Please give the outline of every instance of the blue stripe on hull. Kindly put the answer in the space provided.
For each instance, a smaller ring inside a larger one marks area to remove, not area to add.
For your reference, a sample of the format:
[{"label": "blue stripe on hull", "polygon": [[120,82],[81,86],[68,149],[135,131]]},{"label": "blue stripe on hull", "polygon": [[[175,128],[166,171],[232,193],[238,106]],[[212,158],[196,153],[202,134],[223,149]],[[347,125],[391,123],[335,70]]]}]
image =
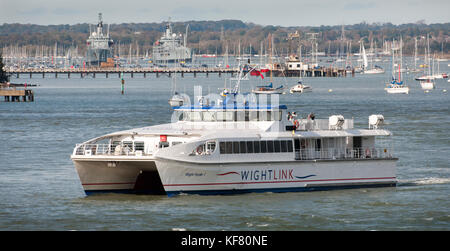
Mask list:
[{"label": "blue stripe on hull", "polygon": [[175,196],[181,194],[188,194],[211,195],[228,195],[250,193],[258,193],[271,192],[275,193],[294,192],[299,192],[322,191],[332,190],[349,189],[365,188],[388,187],[395,187],[397,183],[393,182],[394,183],[369,184],[350,185],[336,186],[327,186],[305,187],[279,188],[247,189],[237,190],[206,190],[184,191],[165,191],[169,197]]}]

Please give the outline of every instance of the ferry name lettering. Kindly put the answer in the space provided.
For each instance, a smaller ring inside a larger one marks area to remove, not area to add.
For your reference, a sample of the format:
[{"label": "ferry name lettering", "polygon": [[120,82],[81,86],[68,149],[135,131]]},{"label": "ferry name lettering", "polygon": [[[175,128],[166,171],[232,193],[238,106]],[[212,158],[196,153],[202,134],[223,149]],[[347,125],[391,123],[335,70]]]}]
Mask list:
[{"label": "ferry name lettering", "polygon": [[185,176],[189,177],[194,176],[203,176],[206,174],[202,173],[193,173],[187,172],[189,173],[185,173]]},{"label": "ferry name lettering", "polygon": [[269,169],[267,170],[254,170],[250,171],[246,170],[245,171],[241,171],[241,179],[244,180],[260,181],[264,181],[271,180],[269,181],[282,180],[290,180],[294,179],[293,173],[293,169],[281,169],[279,170]]}]

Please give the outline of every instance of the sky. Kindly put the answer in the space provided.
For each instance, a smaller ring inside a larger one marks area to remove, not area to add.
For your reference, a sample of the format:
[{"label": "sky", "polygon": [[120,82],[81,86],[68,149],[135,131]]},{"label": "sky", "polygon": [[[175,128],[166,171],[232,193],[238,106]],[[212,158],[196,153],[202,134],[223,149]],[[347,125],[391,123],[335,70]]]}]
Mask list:
[{"label": "sky", "polygon": [[167,21],[169,17],[173,21],[195,21],[234,19],[261,25],[292,26],[349,25],[363,22],[372,23],[385,23],[389,22],[395,24],[414,23],[421,20],[427,24],[450,22],[450,0],[354,0],[288,0],[219,0],[115,0],[0,0],[0,24],[6,23],[39,24],[43,25],[58,24],[97,23],[98,13],[102,12],[104,22],[112,24],[127,23],[159,23]]}]

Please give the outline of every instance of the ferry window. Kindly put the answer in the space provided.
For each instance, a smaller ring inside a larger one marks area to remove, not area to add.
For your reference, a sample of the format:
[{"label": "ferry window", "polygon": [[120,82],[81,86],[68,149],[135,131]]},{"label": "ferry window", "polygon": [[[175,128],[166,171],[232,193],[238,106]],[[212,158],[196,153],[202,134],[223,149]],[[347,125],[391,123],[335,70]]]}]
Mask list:
[{"label": "ferry window", "polygon": [[287,151],[289,152],[293,152],[293,147],[292,140],[288,140],[287,143]]},{"label": "ferry window", "polygon": [[287,152],[287,141],[283,140],[281,142],[280,140],[281,146],[281,152]]},{"label": "ferry window", "polygon": [[184,115],[181,116],[182,120],[187,121],[191,120],[190,119],[189,112],[183,111],[182,114]]},{"label": "ferry window", "polygon": [[321,139],[316,139],[315,145],[315,149],[316,151],[320,151],[321,149]]},{"label": "ferry window", "polygon": [[274,152],[281,152],[280,143],[280,141],[278,140],[273,141],[274,143]]},{"label": "ferry window", "polygon": [[133,148],[133,142],[131,141],[123,141],[123,145],[124,149],[127,148],[131,151]]},{"label": "ferry window", "polygon": [[267,152],[269,153],[273,153],[274,151],[274,142],[272,141],[267,141]]},{"label": "ferry window", "polygon": [[245,121],[250,121],[250,116],[249,111],[245,111]]},{"label": "ferry window", "polygon": [[144,142],[134,142],[135,146],[135,151],[144,151]]},{"label": "ferry window", "polygon": [[116,149],[114,148],[122,143],[119,141],[113,141],[112,144],[112,149]]},{"label": "ferry window", "polygon": [[227,154],[226,151],[226,142],[220,142],[219,145],[220,154]]},{"label": "ferry window", "polygon": [[201,114],[202,116],[201,112],[191,112],[190,115],[190,120],[193,121],[202,121],[202,117]]},{"label": "ferry window", "polygon": [[239,152],[239,142],[233,142],[233,154],[238,154]]},{"label": "ferry window", "polygon": [[244,121],[245,117],[244,111],[236,111],[236,121]]},{"label": "ferry window", "polygon": [[205,111],[207,112],[203,112],[203,120],[206,121],[216,121],[216,114],[215,112]]},{"label": "ferry window", "polygon": [[247,153],[254,153],[254,150],[253,141],[247,141]]},{"label": "ferry window", "polygon": [[255,141],[253,142],[254,148],[254,153],[260,153],[260,141]]},{"label": "ferry window", "polygon": [[206,143],[206,153],[209,154],[213,153],[215,150],[216,146],[216,142],[214,141],[210,141]]},{"label": "ferry window", "polygon": [[270,111],[260,111],[259,114],[259,121],[270,121],[271,117],[270,119]]},{"label": "ferry window", "polygon": [[234,111],[226,111],[224,112],[217,112],[216,117],[217,121],[233,121],[234,119]]},{"label": "ferry window", "polygon": [[267,111],[267,121],[272,121],[273,120],[272,116],[272,112],[271,111]]},{"label": "ferry window", "polygon": [[258,121],[258,112],[256,111],[250,111],[249,114],[249,120],[252,121]]},{"label": "ferry window", "polygon": [[233,143],[231,142],[226,142],[226,149],[225,153],[228,154],[232,154],[233,152]]},{"label": "ferry window", "polygon": [[280,111],[274,111],[272,115],[273,116],[272,120],[279,121],[281,121],[282,116],[282,112]]},{"label": "ferry window", "polygon": [[261,149],[261,153],[266,153],[267,151],[267,141],[261,141],[260,144]]},{"label": "ferry window", "polygon": [[246,148],[247,150],[246,145],[246,141],[240,141],[240,153],[247,153]]},{"label": "ferry window", "polygon": [[159,142],[158,148],[159,147],[160,148],[164,148],[169,147],[169,142]]}]

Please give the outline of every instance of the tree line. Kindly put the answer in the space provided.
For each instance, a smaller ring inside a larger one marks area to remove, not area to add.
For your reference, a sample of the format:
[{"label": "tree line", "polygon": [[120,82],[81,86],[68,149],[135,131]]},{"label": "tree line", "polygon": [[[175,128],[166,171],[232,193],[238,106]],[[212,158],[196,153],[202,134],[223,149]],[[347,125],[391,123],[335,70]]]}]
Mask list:
[{"label": "tree line", "polygon": [[[185,34],[187,25],[188,29],[187,43],[189,47],[193,49],[195,54],[223,54],[227,52],[231,54],[268,54],[271,49],[280,54],[298,53],[301,45],[302,53],[308,53],[311,49],[310,33],[316,33],[318,51],[330,54],[350,48],[352,53],[359,52],[359,42],[363,41],[366,48],[374,44],[380,49],[385,41],[399,40],[401,36],[404,43],[403,54],[410,55],[414,54],[415,38],[418,42],[419,53],[423,54],[427,34],[430,38],[430,52],[447,54],[450,48],[449,39],[450,23],[426,24],[422,21],[406,24],[396,25],[389,23],[362,23],[350,25],[318,26],[296,26],[286,27],[269,25],[265,26],[251,23],[245,23],[239,20],[223,20],[219,21],[200,21],[172,22],[173,32]],[[90,24],[59,25],[11,24],[0,24],[0,48],[15,46],[19,47],[28,46],[30,55],[33,56],[39,46],[54,46],[56,42],[60,48],[76,48],[83,55],[86,50],[86,43],[90,30]],[[111,24],[109,28],[111,37],[115,43],[115,53],[116,55],[120,46],[122,55],[128,54],[131,46],[133,55],[151,52],[152,45],[161,37],[167,23],[133,23]],[[269,34],[273,35],[273,45],[269,39]],[[289,37],[296,32],[300,35],[297,37]],[[96,24],[91,24],[92,31]]]}]

